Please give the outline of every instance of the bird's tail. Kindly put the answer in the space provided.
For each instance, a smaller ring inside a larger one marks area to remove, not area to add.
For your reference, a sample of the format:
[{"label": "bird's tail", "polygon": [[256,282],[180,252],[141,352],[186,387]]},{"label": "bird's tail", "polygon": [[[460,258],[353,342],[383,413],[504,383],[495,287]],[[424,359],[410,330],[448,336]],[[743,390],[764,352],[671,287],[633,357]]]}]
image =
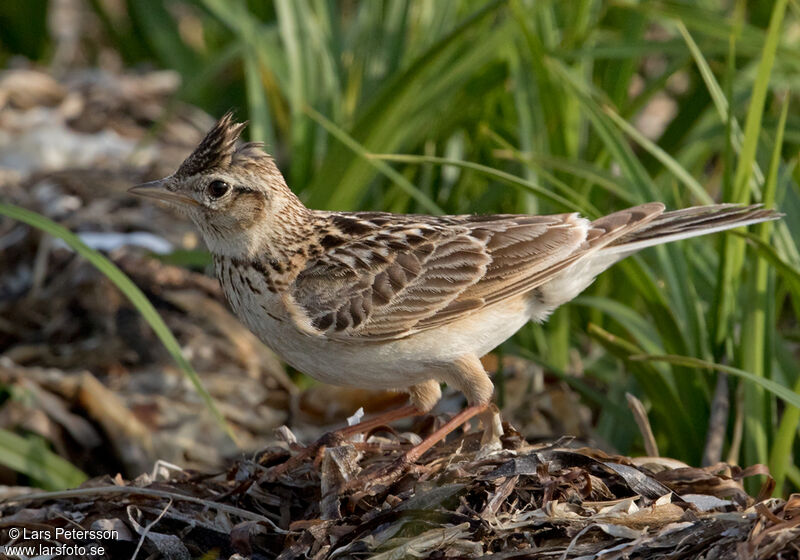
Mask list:
[{"label": "bird's tail", "polygon": [[[783,216],[781,213],[764,208],[759,204],[746,206],[735,204],[717,204],[664,212],[649,220],[644,220],[641,226],[621,236],[602,248],[602,253],[604,257],[617,255],[621,258],[644,248],[656,245],[777,219]],[[606,220],[608,217],[597,220]]]}]

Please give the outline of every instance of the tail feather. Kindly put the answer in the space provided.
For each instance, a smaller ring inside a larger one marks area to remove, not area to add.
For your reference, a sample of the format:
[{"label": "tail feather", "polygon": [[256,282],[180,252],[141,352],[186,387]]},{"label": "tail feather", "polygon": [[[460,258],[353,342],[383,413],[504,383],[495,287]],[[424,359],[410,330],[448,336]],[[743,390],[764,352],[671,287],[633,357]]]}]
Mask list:
[{"label": "tail feather", "polygon": [[537,300],[541,305],[537,310],[536,320],[543,320],[553,309],[577,296],[601,273],[617,262],[643,248],[780,218],[783,214],[770,210],[765,210],[759,205],[746,206],[731,204],[710,205],[665,212],[662,203],[648,203],[611,214],[593,221],[588,229],[586,244],[558,266],[558,270],[548,269],[549,275],[530,285],[539,289]]},{"label": "tail feather", "polygon": [[764,208],[759,204],[746,206],[734,204],[720,204],[688,208],[680,210],[665,212],[644,224],[639,228],[620,237],[603,248],[602,253],[606,256],[618,254],[623,256],[651,246],[708,234],[767,221],[779,219],[784,214]]}]

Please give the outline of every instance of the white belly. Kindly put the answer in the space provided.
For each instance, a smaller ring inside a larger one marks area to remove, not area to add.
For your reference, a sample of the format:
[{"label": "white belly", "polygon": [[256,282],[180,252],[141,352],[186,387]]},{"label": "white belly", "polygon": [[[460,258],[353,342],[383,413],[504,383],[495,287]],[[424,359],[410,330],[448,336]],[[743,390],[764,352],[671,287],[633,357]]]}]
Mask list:
[{"label": "white belly", "polygon": [[374,342],[344,342],[311,335],[298,330],[288,316],[279,297],[265,289],[259,295],[247,290],[226,291],[232,309],[250,330],[292,367],[324,383],[394,389],[402,389],[430,379],[444,380],[444,370],[458,358],[467,355],[482,356],[510,337],[530,319],[535,301],[523,297],[501,304],[496,305],[456,322],[397,340]]},{"label": "white belly", "polygon": [[287,326],[286,322],[269,318],[260,325],[257,335],[290,365],[320,381],[332,384],[401,389],[431,379],[443,380],[439,374],[458,358],[467,355],[482,356],[510,337],[528,321],[528,316],[508,309],[495,309],[488,313],[480,313],[456,323],[422,332],[399,340],[351,343],[311,336]]}]

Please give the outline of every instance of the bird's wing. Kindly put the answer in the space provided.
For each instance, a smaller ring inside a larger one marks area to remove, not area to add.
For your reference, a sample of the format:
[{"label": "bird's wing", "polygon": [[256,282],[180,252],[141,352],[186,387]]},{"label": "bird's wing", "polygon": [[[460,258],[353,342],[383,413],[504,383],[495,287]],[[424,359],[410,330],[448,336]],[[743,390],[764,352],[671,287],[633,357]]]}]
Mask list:
[{"label": "bird's wing", "polygon": [[359,232],[356,236],[330,235],[322,256],[309,262],[290,287],[291,300],[308,320],[312,333],[341,340],[372,341],[402,338],[427,329],[452,322],[486,307],[536,288],[597,246],[630,230],[632,223],[640,222],[645,212],[631,209],[591,223],[574,213],[543,216],[513,215],[421,217],[410,216],[385,218],[380,214],[350,214],[347,219],[357,220],[349,230]]}]

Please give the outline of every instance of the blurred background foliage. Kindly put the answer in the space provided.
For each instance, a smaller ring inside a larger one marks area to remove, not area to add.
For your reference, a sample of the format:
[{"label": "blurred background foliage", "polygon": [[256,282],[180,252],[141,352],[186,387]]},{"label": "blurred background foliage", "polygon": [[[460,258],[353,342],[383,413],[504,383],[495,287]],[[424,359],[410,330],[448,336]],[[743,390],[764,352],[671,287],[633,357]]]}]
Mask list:
[{"label": "blurred background foliage", "polygon": [[[22,56],[57,71],[72,48],[88,67],[173,69],[183,78],[177,99],[197,105],[216,116],[231,108],[250,120],[249,139],[264,141],[294,189],[310,207],[329,209],[438,213],[544,213],[578,211],[593,217],[644,201],[661,200],[672,209],[715,201],[762,202],[786,212],[784,221],[751,228],[750,233],[717,235],[649,250],[605,273],[580,299],[555,313],[546,326],[530,324],[501,349],[537,362],[575,387],[596,410],[596,435],[624,453],[642,452],[638,432],[624,403],[628,391],[645,401],[661,453],[695,464],[701,463],[720,368],[737,376],[717,392],[730,397],[731,414],[722,420],[725,457],[741,464],[767,463],[781,486],[800,488],[798,410],[751,380],[768,379],[796,393],[800,386],[797,312],[800,308],[800,198],[798,85],[800,81],[800,4],[797,0],[751,1],[449,0],[338,1],[334,0],[89,0],[85,2],[3,2],[0,8],[0,64],[7,68]],[[78,38],[59,28],[54,11],[87,11],[92,24]],[[504,398],[501,371],[496,379],[501,404]],[[701,359],[702,368],[675,356]]]}]

